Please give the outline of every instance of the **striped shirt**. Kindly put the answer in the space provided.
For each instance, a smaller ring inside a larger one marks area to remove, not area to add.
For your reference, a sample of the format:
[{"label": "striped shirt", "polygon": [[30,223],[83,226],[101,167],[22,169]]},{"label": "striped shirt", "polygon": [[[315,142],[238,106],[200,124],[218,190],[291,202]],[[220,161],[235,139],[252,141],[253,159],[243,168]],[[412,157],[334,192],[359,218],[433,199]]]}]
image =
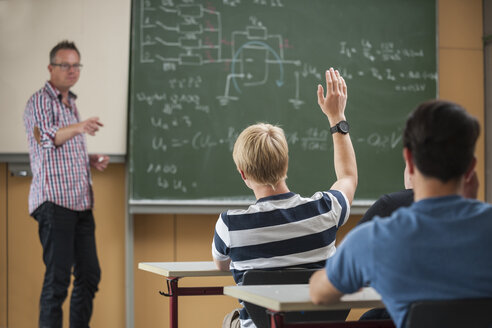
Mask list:
[{"label": "striped shirt", "polygon": [[[349,215],[349,206],[345,195],[338,191],[333,190],[326,192],[318,192],[308,199],[291,192],[262,198],[245,210],[230,210],[221,214],[216,224],[212,248],[212,254],[214,259],[222,261],[231,260],[230,268],[237,284],[241,284],[244,272],[251,269],[280,269],[290,267],[315,268],[323,268],[325,261],[335,253],[335,239],[338,228],[346,222]],[[240,313],[241,327],[255,327],[244,308]]]},{"label": "striped shirt", "polygon": [[[79,211],[90,209],[93,205],[93,198],[89,159],[84,135],[80,134],[70,139],[60,146],[55,146],[54,141],[58,129],[80,122],[75,102],[76,95],[69,91],[69,106],[63,105],[60,92],[47,81],[45,86],[33,95],[28,101],[24,114],[24,122],[28,139],[31,169],[33,175],[29,197],[29,211],[31,215],[43,202],[48,201],[69,209]],[[35,130],[39,130],[40,144],[35,137]]]}]

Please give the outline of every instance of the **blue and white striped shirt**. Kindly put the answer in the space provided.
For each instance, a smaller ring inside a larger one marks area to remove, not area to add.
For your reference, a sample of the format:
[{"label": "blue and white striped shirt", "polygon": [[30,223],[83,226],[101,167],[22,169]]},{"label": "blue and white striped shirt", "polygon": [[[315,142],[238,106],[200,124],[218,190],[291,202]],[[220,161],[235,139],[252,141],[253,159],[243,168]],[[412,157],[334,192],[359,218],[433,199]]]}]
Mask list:
[{"label": "blue and white striped shirt", "polygon": [[[221,214],[216,224],[212,250],[213,258],[222,261],[231,259],[230,268],[237,284],[241,284],[244,272],[251,269],[279,269],[288,267],[323,268],[325,261],[335,253],[335,242],[337,229],[346,222],[349,215],[349,204],[344,194],[338,191],[333,190],[326,192],[318,192],[308,199],[291,192],[259,199],[256,203],[245,210],[230,210]],[[244,309],[241,313],[241,327],[255,327]]]}]

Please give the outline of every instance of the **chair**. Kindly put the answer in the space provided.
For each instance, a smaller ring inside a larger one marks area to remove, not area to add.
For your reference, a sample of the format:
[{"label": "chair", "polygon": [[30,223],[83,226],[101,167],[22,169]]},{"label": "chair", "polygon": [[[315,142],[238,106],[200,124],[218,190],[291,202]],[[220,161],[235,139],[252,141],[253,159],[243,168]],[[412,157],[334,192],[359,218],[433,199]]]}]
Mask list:
[{"label": "chair", "polygon": [[[243,285],[264,285],[287,284],[304,284],[308,283],[311,276],[318,269],[284,269],[282,270],[250,270],[246,271],[243,277]],[[350,310],[337,310],[335,311],[318,311],[296,312],[287,312],[285,315],[285,323],[302,322],[342,321],[344,322]],[[257,327],[258,328],[270,328],[270,321],[265,308],[247,302],[243,302],[246,310]]]},{"label": "chair", "polygon": [[409,310],[406,321],[406,328],[461,328],[465,327],[482,328],[492,328],[492,298],[482,298],[480,299],[463,299],[447,300],[419,301],[412,303]]}]

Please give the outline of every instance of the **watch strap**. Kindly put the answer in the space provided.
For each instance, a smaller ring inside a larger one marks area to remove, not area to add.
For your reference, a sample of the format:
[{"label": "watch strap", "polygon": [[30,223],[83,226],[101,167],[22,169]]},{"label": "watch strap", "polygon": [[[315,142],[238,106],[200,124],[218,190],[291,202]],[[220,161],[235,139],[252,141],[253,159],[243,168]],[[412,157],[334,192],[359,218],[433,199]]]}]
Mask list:
[{"label": "watch strap", "polygon": [[338,132],[342,134],[347,134],[349,131],[350,126],[349,125],[347,121],[343,120],[339,122],[334,126],[330,128],[331,135]]}]

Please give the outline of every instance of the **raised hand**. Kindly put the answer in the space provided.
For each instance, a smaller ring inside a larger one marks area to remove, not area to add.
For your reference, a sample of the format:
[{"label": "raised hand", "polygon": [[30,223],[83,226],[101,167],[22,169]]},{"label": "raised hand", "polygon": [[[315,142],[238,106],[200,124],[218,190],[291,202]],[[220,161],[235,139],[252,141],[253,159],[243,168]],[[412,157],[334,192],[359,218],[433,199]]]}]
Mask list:
[{"label": "raised hand", "polygon": [[344,113],[347,100],[347,86],[344,80],[340,75],[338,71],[331,68],[326,71],[326,95],[325,97],[323,86],[319,83],[317,92],[318,96],[318,103],[322,111],[328,118],[333,125],[340,121],[345,119]]}]

